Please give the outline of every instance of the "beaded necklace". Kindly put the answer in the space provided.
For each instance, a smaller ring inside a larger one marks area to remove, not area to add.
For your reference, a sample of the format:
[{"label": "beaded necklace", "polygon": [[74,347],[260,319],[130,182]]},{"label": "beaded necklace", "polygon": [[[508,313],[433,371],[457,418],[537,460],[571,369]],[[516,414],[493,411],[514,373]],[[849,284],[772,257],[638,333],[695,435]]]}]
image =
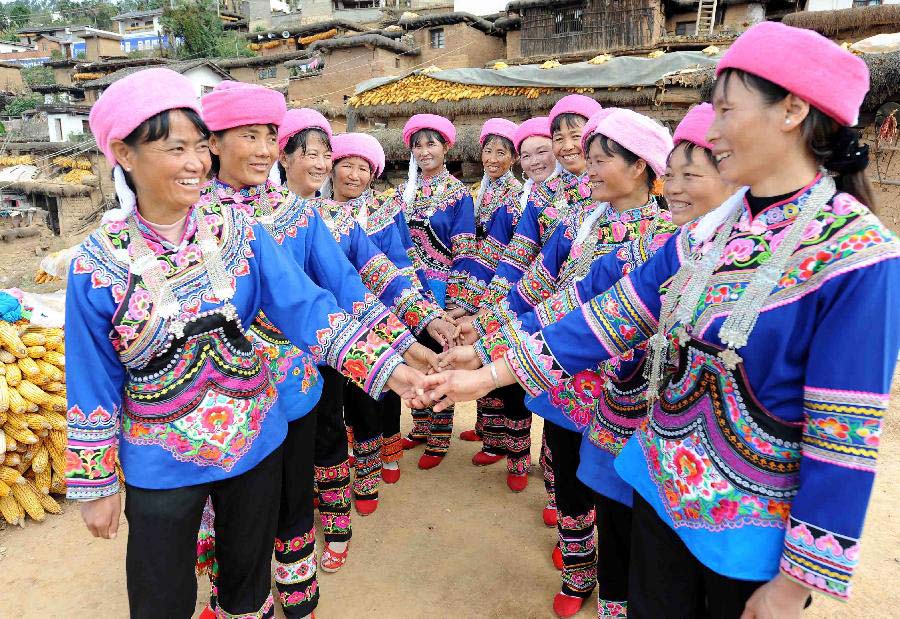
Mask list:
[{"label": "beaded necklace", "polygon": [[[149,246],[139,229],[135,215],[131,214],[128,219],[129,227],[129,237],[134,248],[133,257],[129,257],[129,270],[135,275],[141,277],[143,284],[152,297],[158,315],[165,320],[173,319],[180,311],[180,305],[169,281],[164,272],[156,255]],[[238,315],[230,302],[235,292],[235,285],[227,273],[221,258],[219,242],[203,216],[195,215],[197,226],[197,239],[203,266],[209,278],[214,297],[224,304],[223,311],[228,318]],[[183,334],[185,322],[178,320],[170,323],[169,332],[179,337]]]},{"label": "beaded necklace", "polygon": [[[744,210],[737,207],[720,227],[710,247],[705,253],[696,250],[675,275],[662,303],[658,332],[649,339],[647,373],[648,383],[647,398],[650,405],[658,396],[662,380],[663,366],[667,363],[669,350],[667,334],[671,332],[676,346],[681,346],[689,341],[694,311],[702,295],[707,289],[735,225]],[[724,322],[719,332],[719,338],[727,347],[717,355],[731,371],[744,360],[736,351],[746,345],[764,304],[784,272],[788,261],[799,246],[803,233],[817,214],[835,194],[836,188],[834,180],[824,173],[822,178],[808,194],[800,199],[799,212],[782,242],[765,263],[754,270],[747,287]]]}]

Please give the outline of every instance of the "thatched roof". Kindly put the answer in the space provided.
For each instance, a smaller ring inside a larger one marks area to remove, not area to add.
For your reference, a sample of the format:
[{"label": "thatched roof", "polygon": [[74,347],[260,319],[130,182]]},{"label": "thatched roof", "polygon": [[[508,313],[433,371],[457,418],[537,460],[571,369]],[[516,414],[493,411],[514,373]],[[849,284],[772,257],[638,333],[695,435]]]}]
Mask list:
[{"label": "thatched roof", "polygon": [[[407,117],[420,113],[429,113],[452,117],[462,115],[492,116],[521,114],[535,116],[547,113],[557,101],[566,95],[570,94],[568,90],[560,89],[551,94],[542,95],[532,99],[521,96],[495,96],[457,101],[442,100],[435,102],[424,100],[393,105],[360,106],[352,109],[359,118],[375,119]],[[632,106],[653,104],[655,97],[655,88],[644,88],[636,89],[624,88],[613,90],[601,89],[584,95],[595,99],[605,106]]]},{"label": "thatched roof", "polygon": [[81,104],[53,103],[55,104],[45,104],[37,106],[37,111],[44,112],[50,114],[75,114],[88,115],[92,106]]},{"label": "thatched roof", "polygon": [[[205,59],[192,60],[166,63],[165,67],[182,74],[193,69],[203,66],[208,67],[224,79],[231,79],[230,75],[219,67],[212,61]],[[103,88],[131,74],[144,69],[144,66],[138,66],[124,68],[109,74],[101,78],[85,82],[81,85],[86,89]]]},{"label": "thatched roof", "polygon": [[[866,113],[871,113],[877,110],[886,101],[900,97],[900,51],[888,53],[878,54],[864,54],[860,56],[868,66],[870,73],[870,89],[861,106],[861,110]],[[702,99],[707,101],[711,99],[714,83],[714,69],[705,69],[692,74],[665,76],[672,84],[700,88],[700,95]]]},{"label": "thatched roof", "polygon": [[[695,8],[699,5],[698,0],[664,0],[665,4],[666,4],[685,9]],[[718,5],[727,5],[748,4],[747,0],[718,0]],[[770,0],[754,0],[754,2],[761,4],[768,4]]]},{"label": "thatched roof", "polygon": [[256,56],[252,57],[230,58],[218,58],[212,59],[215,64],[221,68],[226,70],[236,68],[269,66],[286,62],[300,58],[304,58],[310,55],[308,50],[299,50],[289,52]]},{"label": "thatched roof", "polygon": [[413,30],[438,26],[464,23],[487,34],[497,35],[501,34],[495,26],[493,21],[465,12],[451,12],[447,13],[435,14],[418,17],[406,17],[402,16],[397,23],[406,30]]},{"label": "thatched roof", "polygon": [[83,96],[84,92],[84,89],[78,86],[71,86],[56,84],[44,84],[40,85],[34,85],[30,87],[33,92],[41,94],[68,93]]},{"label": "thatched roof", "polygon": [[[100,61],[96,62],[78,62],[78,72],[100,72],[107,73],[130,67],[135,67],[154,66],[166,64],[171,61],[164,58],[149,57],[143,58],[126,58]],[[72,66],[70,65],[60,65],[63,66]]]},{"label": "thatched roof", "polygon": [[[479,142],[480,126],[457,126],[457,141],[448,153],[446,158],[447,162],[480,161],[481,151]],[[378,140],[384,149],[387,161],[409,161],[410,153],[403,140],[403,132],[401,128],[391,129],[372,129],[366,131]]]},{"label": "thatched roof", "polygon": [[329,31],[333,29],[340,31],[351,31],[362,32],[367,30],[367,28],[357,23],[341,19],[334,19],[330,20],[309,24],[287,24],[261,32],[245,33],[245,38],[251,41],[264,40],[268,40],[270,34],[275,38],[283,38],[283,34],[286,30],[292,38],[302,37]]},{"label": "thatched roof", "polygon": [[4,189],[20,192],[26,194],[35,194],[62,197],[72,197],[87,196],[91,194],[92,188],[86,185],[80,184],[61,183],[41,180],[31,180],[27,181],[15,181],[4,183]]},{"label": "thatched roof", "polygon": [[314,42],[306,50],[312,52],[322,50],[345,49],[367,46],[375,47],[385,49],[399,55],[405,55],[416,56],[420,54],[421,50],[415,47],[411,47],[399,41],[390,38],[375,34],[362,34],[358,35],[328,39]]},{"label": "thatched roof", "polygon": [[[0,144],[0,153],[36,154],[51,153],[56,154],[62,150],[69,149],[77,143],[71,142],[36,142],[16,141],[10,140]],[[99,153],[99,149],[94,142],[91,146],[85,144],[82,146],[88,149],[84,152]]]},{"label": "thatched roof", "polygon": [[900,5],[890,5],[870,6],[828,11],[806,11],[788,14],[781,20],[788,25],[813,30],[821,34],[832,37],[840,34],[858,30],[863,31],[883,26],[893,26],[900,31]]}]

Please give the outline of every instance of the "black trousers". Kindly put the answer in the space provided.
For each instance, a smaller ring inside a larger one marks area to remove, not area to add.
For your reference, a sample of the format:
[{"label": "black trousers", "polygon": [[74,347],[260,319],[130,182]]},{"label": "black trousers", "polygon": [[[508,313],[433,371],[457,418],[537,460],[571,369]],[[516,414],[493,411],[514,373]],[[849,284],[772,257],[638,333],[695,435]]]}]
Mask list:
[{"label": "black trousers", "polygon": [[[597,581],[598,603],[601,611],[614,604],[620,605],[629,599],[629,571],[632,531],[632,509],[624,504],[593,492],[595,504],[597,537]],[[615,616],[611,611],[606,613]]]},{"label": "black trousers", "polygon": [[561,592],[570,596],[588,598],[596,586],[597,559],[594,527],[595,522],[594,496],[591,490],[578,479],[576,474],[580,461],[581,434],[561,427],[551,422],[545,422],[546,443],[552,454],[552,463],[555,485],[555,494],[558,517],[557,526],[563,563]]},{"label": "black trousers", "polygon": [[320,517],[326,542],[338,542],[347,541],[351,538],[352,532],[350,521],[350,476],[347,435],[343,412],[344,404],[344,388],[347,381],[340,373],[330,367],[319,367],[324,382],[322,396],[315,408],[316,420],[315,463],[315,480],[318,493]]},{"label": "black trousers", "polygon": [[357,499],[373,500],[378,498],[378,485],[381,474],[383,437],[382,432],[384,403],[372,398],[355,385],[347,381],[344,390],[344,402],[346,419],[353,431],[353,449],[356,473],[353,483],[353,493]]},{"label": "black trousers", "polygon": [[314,512],[313,502],[314,492],[314,468],[313,457],[315,437],[316,415],[315,409],[303,417],[289,423],[287,436],[284,443],[283,472],[278,521],[275,543],[275,580],[280,602],[286,617],[303,617],[311,613],[317,606],[319,594],[316,570]]},{"label": "black trousers", "polygon": [[238,476],[214,482],[166,490],[148,490],[126,485],[125,514],[129,523],[126,562],[126,573],[130,615],[134,619],[189,618],[193,615],[197,598],[195,567],[197,555],[197,532],[207,497],[211,497],[216,513],[216,558],[219,564],[218,585],[218,605],[231,614],[259,613],[266,606],[266,618],[273,612],[270,587],[272,549],[277,525],[282,477],[283,453],[280,446],[254,468]]},{"label": "black trousers", "polygon": [[736,619],[740,617],[749,598],[764,582],[739,580],[715,573],[697,560],[673,530],[657,514],[652,506],[635,492],[633,510],[628,614],[630,619],[692,619],[696,617],[715,619]]}]

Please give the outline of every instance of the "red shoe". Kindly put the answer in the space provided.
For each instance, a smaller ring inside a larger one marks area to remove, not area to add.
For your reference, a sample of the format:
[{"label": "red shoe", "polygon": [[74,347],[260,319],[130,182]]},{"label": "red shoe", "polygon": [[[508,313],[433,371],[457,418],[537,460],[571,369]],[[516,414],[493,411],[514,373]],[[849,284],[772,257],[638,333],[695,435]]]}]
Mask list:
[{"label": "red shoe", "polygon": [[357,513],[362,516],[367,516],[372,514],[377,509],[378,505],[378,499],[366,500],[362,500],[356,499],[355,504]]},{"label": "red shoe", "polygon": [[518,493],[524,491],[528,484],[528,478],[527,474],[507,474],[507,485],[512,492]]},{"label": "red shoe", "polygon": [[480,451],[474,455],[472,459],[472,463],[477,466],[486,466],[498,462],[504,458],[504,456],[491,454],[484,451]]},{"label": "red shoe", "polygon": [[415,439],[404,437],[402,440],[402,446],[403,450],[410,450],[415,448],[420,445],[424,444],[426,442],[425,440]]},{"label": "red shoe", "polygon": [[398,482],[401,476],[401,471],[399,468],[395,469],[389,469],[383,468],[381,475],[385,483],[390,484],[394,484]]},{"label": "red shoe", "polygon": [[425,455],[423,454],[420,458],[418,464],[419,469],[427,470],[432,469],[436,467],[442,462],[444,456],[439,456]]},{"label": "red shoe", "polygon": [[313,502],[314,509],[318,509],[319,507],[320,502],[318,497],[314,497]]},{"label": "red shoe", "polygon": [[483,440],[481,436],[479,436],[476,430],[467,430],[460,433],[459,438],[464,441],[475,442],[479,442]]},{"label": "red shoe", "polygon": [[544,524],[549,527],[555,527],[557,524],[558,517],[556,508],[545,507],[542,512],[542,516]]},{"label": "red shoe", "polygon": [[327,542],[320,558],[320,566],[323,571],[330,573],[336,572],[343,566],[346,561],[349,550],[349,542],[342,554],[332,550]]},{"label": "red shoe", "polygon": [[551,558],[554,566],[557,570],[562,571],[564,567],[563,559],[561,551],[557,543],[554,547]]},{"label": "red shoe", "polygon": [[216,614],[214,610],[208,605],[207,605],[199,615],[199,619],[216,619]]},{"label": "red shoe", "polygon": [[355,467],[356,462],[356,458],[353,456],[349,456],[348,459],[348,466],[351,467]]},{"label": "red shoe", "polygon": [[558,617],[565,619],[573,616],[578,613],[584,602],[583,598],[571,596],[561,593],[557,593],[554,599],[553,606],[554,610]]}]

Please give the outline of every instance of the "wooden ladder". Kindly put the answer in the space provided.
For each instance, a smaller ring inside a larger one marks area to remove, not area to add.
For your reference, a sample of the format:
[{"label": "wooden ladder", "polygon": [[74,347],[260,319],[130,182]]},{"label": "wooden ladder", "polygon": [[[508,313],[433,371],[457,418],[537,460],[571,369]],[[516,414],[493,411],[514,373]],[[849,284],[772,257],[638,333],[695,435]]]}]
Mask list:
[{"label": "wooden ladder", "polygon": [[718,0],[699,0],[695,32],[697,36],[702,36],[708,34],[712,34],[714,31]]}]

